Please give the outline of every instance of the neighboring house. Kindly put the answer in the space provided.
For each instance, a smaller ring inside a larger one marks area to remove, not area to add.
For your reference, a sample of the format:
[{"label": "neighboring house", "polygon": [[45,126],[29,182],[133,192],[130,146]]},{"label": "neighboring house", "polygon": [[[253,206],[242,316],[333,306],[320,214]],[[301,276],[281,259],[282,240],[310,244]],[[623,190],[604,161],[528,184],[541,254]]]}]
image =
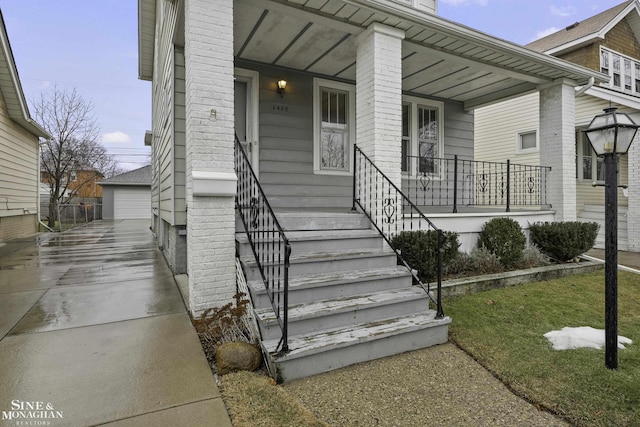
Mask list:
[{"label": "neighboring house", "polygon": [[0,11],[0,171],[0,242],[34,233],[38,231],[39,163],[39,138],[52,138],[42,127],[32,120],[24,96],[2,16]]},{"label": "neighboring house", "polygon": [[[586,85],[575,90],[575,110],[563,112],[575,127],[575,138],[569,141],[564,162],[573,168],[575,183],[571,183],[562,202],[568,213],[566,218],[601,222],[601,231],[596,245],[603,248],[604,222],[604,172],[603,159],[596,156],[582,132],[595,116],[611,104],[629,115],[640,125],[640,1],[630,0],[527,45],[531,49],[604,73],[610,77],[608,81]],[[544,165],[543,148],[540,142],[540,114],[544,114],[538,93],[534,93],[476,110],[476,159],[502,162],[509,159],[514,163]],[[620,157],[619,183],[629,188],[619,190],[619,248],[623,250],[640,251],[640,222],[627,220],[627,212],[640,212],[640,138],[636,138],[627,156]]]},{"label": "neighboring house", "polygon": [[102,187],[102,215],[103,219],[151,219],[151,166],[144,166],[144,167],[121,174],[102,181],[98,184]]},{"label": "neighboring house", "polygon": [[[270,1],[266,0],[139,0],[139,77],[152,82],[152,131],[144,138],[152,147],[152,226],[174,273],[188,273],[187,305],[195,316],[207,308],[229,303],[238,289],[235,261],[237,243],[261,327],[263,343],[283,378],[290,379],[364,360],[444,342],[449,319],[423,307],[420,313],[403,298],[416,292],[406,270],[397,271],[395,256],[380,239],[366,216],[351,212],[354,181],[358,189],[356,199],[371,212],[369,217],[383,226],[413,223],[400,209],[407,208],[387,180],[411,195],[439,228],[465,233],[479,230],[482,222],[495,215],[511,215],[525,225],[528,220],[572,217],[560,202],[571,189],[573,165],[564,162],[574,138],[574,130],[563,122],[563,111],[573,111],[575,86],[607,81],[608,76],[489,36],[437,16],[435,0]],[[519,212],[505,212],[505,199],[496,188],[481,204],[489,185],[474,170],[474,109],[535,90],[541,93],[541,107],[556,120],[539,119],[542,164],[553,166],[537,189],[539,199],[521,207]],[[280,288],[287,247],[239,151],[234,156],[234,136],[247,152],[251,166],[292,245],[290,291]],[[243,226],[236,224],[236,193],[239,211],[253,235],[255,251],[249,248]],[[259,277],[270,283],[271,305],[261,308],[267,298]],[[479,204],[484,213],[468,212]],[[261,260],[262,268],[255,265],[254,252]],[[401,289],[389,290],[398,278]],[[287,320],[283,306],[293,310]],[[462,180],[451,180],[455,169]],[[370,166],[358,149],[377,166]],[[542,209],[552,203],[554,211]]]},{"label": "neighboring house", "polygon": [[[99,171],[91,169],[81,169],[69,172],[63,181],[62,186],[66,186],[65,194],[71,195],[74,198],[102,198],[102,188],[98,184],[104,179],[104,175]],[[49,173],[43,170],[41,172],[41,182],[48,185],[51,182]]]}]

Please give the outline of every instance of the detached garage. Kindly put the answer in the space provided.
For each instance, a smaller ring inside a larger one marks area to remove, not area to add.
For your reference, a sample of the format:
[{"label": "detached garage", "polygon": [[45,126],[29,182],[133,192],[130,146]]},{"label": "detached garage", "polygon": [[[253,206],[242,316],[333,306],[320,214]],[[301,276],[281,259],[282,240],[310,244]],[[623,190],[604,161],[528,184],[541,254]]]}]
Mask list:
[{"label": "detached garage", "polygon": [[99,182],[103,189],[103,219],[151,219],[151,166],[146,166],[141,168],[127,172]]}]

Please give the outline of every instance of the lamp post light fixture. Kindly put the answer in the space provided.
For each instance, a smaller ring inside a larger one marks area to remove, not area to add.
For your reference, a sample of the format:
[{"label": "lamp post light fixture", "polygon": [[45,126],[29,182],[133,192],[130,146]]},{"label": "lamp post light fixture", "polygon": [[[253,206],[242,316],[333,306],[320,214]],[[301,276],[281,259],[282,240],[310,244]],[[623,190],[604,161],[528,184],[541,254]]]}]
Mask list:
[{"label": "lamp post light fixture", "polygon": [[617,107],[604,108],[604,113],[596,116],[584,132],[597,156],[604,156],[605,178],[605,366],[610,369],[618,369],[618,332],[617,277],[618,251],[617,238],[618,229],[617,225],[618,203],[617,199],[618,179],[617,174],[618,156],[626,154],[636,134],[638,127],[626,113],[616,113]]}]

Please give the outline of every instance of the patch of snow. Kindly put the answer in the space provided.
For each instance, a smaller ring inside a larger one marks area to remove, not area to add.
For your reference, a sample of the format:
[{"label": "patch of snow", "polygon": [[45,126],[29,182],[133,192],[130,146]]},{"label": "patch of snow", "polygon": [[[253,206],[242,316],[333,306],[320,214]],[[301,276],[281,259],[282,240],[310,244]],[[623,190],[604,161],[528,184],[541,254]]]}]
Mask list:
[{"label": "patch of snow", "polygon": [[[562,330],[549,332],[543,335],[550,341],[554,350],[564,350],[582,348],[589,348],[600,349],[605,346],[605,331],[601,329],[596,329],[589,327],[564,327]],[[625,344],[632,344],[632,340],[623,336],[618,336],[618,349],[625,349]]]}]

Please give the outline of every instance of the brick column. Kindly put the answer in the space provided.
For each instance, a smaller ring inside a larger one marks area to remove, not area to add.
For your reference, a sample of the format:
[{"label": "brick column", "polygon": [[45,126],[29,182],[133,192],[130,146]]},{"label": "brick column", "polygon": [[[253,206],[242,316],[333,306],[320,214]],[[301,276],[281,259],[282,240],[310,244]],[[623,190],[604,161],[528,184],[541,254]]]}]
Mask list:
[{"label": "brick column", "polygon": [[[357,40],[356,85],[356,140],[359,147],[392,182],[399,187],[401,186],[402,80],[402,41],[404,37],[403,31],[374,22]],[[382,205],[388,203],[393,205],[395,214],[399,213],[401,202],[397,200],[391,200],[387,194],[383,195],[379,194],[377,205],[381,208],[373,214],[376,218],[382,215]],[[394,223],[400,219],[397,217],[389,219]]]},{"label": "brick column", "polygon": [[628,235],[628,242],[629,250],[633,252],[640,252],[640,220],[634,215],[640,211],[640,137],[637,135],[632,144],[628,153],[628,176],[627,180],[628,184],[628,215],[627,219]]},{"label": "brick column", "polygon": [[233,154],[234,145],[234,115],[233,0],[185,0],[185,88],[187,203],[187,240],[189,287],[189,305],[192,312],[198,314],[207,308],[224,304],[230,301],[235,291],[235,237],[234,206],[235,178]]},{"label": "brick column", "polygon": [[539,124],[540,134],[540,165],[552,167],[547,184],[547,199],[555,212],[555,221],[576,221],[576,215],[575,134],[575,92],[573,84],[563,81],[540,89],[540,120]]},{"label": "brick column", "polygon": [[356,99],[356,111],[357,123],[356,136],[357,144],[396,185],[400,186],[401,170],[401,144],[402,60],[402,41],[405,32],[374,22],[357,40]]}]

